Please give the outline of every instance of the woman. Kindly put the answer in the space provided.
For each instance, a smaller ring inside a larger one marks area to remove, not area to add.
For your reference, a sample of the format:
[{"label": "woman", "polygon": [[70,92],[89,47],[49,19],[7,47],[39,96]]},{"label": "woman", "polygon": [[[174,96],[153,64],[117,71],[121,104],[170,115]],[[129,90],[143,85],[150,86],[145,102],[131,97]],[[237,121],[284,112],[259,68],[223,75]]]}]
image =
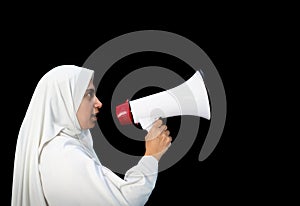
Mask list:
[{"label": "woman", "polygon": [[12,193],[12,206],[42,206],[47,205],[51,206],[86,205],[134,205],[139,206],[145,204],[154,188],[157,177],[159,160],[169,147],[172,139],[166,125],[163,125],[161,120],[156,121],[154,125],[145,138],[145,154],[136,165],[127,171],[123,180],[101,164],[93,148],[92,138],[89,129],[93,128],[97,122],[97,116],[102,104],[96,96],[93,80],[94,71],[89,69],[71,65],[64,65],[53,68],[42,77],[35,90],[20,129],[16,146]]}]

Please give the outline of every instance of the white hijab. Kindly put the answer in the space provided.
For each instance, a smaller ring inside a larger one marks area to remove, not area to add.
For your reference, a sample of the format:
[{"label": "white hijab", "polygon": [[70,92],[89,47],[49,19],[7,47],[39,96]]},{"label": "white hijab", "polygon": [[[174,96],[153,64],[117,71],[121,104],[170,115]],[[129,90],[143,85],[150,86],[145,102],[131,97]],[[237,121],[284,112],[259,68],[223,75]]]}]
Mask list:
[{"label": "white hijab", "polygon": [[76,114],[84,94],[95,71],[72,65],[62,65],[54,68],[44,75],[39,82],[34,92],[25,116],[19,131],[15,154],[11,206],[46,206],[47,204],[44,198],[42,186],[39,171],[39,157],[44,145],[52,139],[62,131],[63,131],[75,137],[77,135],[84,136],[91,135],[89,130],[82,131],[76,116]]}]

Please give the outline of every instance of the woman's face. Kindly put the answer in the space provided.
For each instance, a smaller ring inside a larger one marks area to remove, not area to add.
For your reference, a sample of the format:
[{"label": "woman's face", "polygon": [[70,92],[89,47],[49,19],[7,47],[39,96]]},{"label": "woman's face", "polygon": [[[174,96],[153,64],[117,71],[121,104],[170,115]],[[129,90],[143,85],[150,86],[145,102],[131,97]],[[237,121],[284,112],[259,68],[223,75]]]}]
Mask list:
[{"label": "woman's face", "polygon": [[81,129],[89,129],[94,127],[97,121],[97,116],[96,116],[102,106],[102,104],[96,96],[95,89],[94,85],[92,80],[91,80],[80,105],[77,112],[77,118],[81,127]]}]

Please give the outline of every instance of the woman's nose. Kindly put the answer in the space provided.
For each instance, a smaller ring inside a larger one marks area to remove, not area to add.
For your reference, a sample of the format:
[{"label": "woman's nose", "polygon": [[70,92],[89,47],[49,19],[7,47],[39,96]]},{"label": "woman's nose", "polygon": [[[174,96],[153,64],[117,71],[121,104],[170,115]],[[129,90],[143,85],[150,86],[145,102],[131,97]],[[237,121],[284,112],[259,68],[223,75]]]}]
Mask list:
[{"label": "woman's nose", "polygon": [[100,109],[102,106],[102,104],[98,98],[96,96],[96,100],[95,107],[96,107]]}]

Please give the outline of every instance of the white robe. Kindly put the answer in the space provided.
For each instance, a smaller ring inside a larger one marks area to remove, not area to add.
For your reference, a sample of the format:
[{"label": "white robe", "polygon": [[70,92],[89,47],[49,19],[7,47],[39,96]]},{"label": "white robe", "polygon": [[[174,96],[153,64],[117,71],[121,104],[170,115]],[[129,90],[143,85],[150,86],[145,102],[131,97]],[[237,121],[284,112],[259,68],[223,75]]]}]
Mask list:
[{"label": "white robe", "polygon": [[158,162],[153,156],[146,156],[142,157],[138,164],[126,172],[123,180],[109,169],[101,165],[97,159],[95,159],[94,152],[91,148],[86,146],[90,140],[77,140],[65,134],[63,134],[55,138],[44,147],[41,157],[40,164],[41,177],[45,196],[47,201],[50,206],[73,206],[77,205],[92,206],[96,205],[109,206],[127,205],[138,206],[144,205],[147,201],[154,187],[157,178]]}]

